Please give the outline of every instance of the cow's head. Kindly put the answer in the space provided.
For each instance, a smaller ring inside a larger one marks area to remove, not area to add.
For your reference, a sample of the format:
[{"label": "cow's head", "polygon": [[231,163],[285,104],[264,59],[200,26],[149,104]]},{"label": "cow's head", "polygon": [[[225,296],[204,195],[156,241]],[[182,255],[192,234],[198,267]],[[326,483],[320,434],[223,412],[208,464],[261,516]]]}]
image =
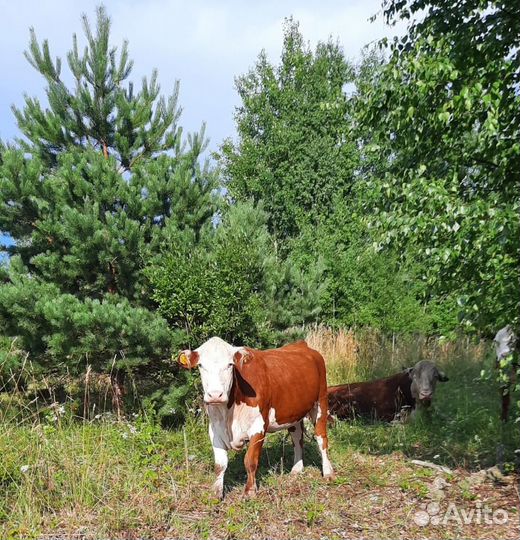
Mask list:
[{"label": "cow's head", "polygon": [[510,325],[508,325],[498,331],[494,338],[494,342],[495,348],[497,365],[502,360],[513,354],[515,350],[517,340],[517,336]]},{"label": "cow's head", "polygon": [[223,404],[228,402],[233,382],[233,370],[235,365],[240,366],[247,359],[247,351],[240,347],[234,347],[218,337],[213,337],[195,350],[185,350],[180,352],[178,360],[182,367],[189,369],[198,367],[201,375],[201,379],[204,392],[204,402],[209,405]]},{"label": "cow's head", "polygon": [[438,369],[434,363],[426,360],[418,362],[413,368],[407,368],[406,371],[409,375],[412,381],[411,384],[411,393],[414,399],[424,406],[429,406],[433,397],[437,381],[444,382],[449,380],[447,376],[443,372]]}]

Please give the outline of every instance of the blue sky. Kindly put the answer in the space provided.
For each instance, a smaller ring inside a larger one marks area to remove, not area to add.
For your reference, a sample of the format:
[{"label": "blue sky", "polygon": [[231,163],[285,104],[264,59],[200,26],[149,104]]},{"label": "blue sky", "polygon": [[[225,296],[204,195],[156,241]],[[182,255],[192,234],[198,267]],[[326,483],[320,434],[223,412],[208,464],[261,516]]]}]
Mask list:
[{"label": "blue sky", "polygon": [[[234,77],[244,73],[253,65],[259,52],[265,48],[271,61],[277,62],[281,51],[283,20],[291,14],[299,23],[304,36],[312,45],[331,36],[339,40],[348,58],[355,59],[364,45],[386,35],[392,35],[395,30],[384,25],[381,16],[372,24],[368,19],[380,11],[381,0],[301,1],[266,0],[254,2],[225,0],[216,1],[138,0],[108,0],[103,3],[112,19],[112,43],[118,46],[125,38],[129,40],[130,56],[136,61],[131,78],[137,83],[155,67],[159,70],[159,79],[163,93],[170,93],[177,78],[181,81],[179,103],[184,108],[180,123],[188,131],[198,130],[203,121],[207,122],[207,134],[210,138],[209,150],[216,150],[224,138],[234,134],[233,113],[238,100],[234,87]],[[52,55],[64,57],[70,47],[72,34],[82,35],[80,16],[85,11],[93,21],[98,1],[82,0],[0,0],[0,136],[5,141],[12,139],[18,132],[11,110],[11,104],[22,105],[24,93],[34,96],[44,97],[44,81],[24,58],[23,52],[28,46],[29,27],[33,26],[39,39],[48,38]]]}]

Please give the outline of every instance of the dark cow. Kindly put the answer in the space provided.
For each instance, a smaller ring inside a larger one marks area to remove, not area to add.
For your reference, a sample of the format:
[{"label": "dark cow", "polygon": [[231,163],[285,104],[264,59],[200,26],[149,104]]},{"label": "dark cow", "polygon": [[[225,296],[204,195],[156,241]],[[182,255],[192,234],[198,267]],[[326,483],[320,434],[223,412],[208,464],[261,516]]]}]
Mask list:
[{"label": "dark cow", "polygon": [[328,390],[330,414],[340,419],[351,419],[358,415],[388,421],[393,420],[401,411],[405,407],[409,407],[413,412],[417,404],[427,407],[431,404],[437,381],[445,382],[449,378],[431,362],[424,360],[419,362],[412,368],[408,368],[401,372],[385,378],[367,382],[358,382],[329,387]]},{"label": "dark cow", "polygon": [[[505,422],[508,420],[510,404],[510,397],[511,389],[515,387],[516,375],[518,367],[518,349],[520,345],[518,338],[511,325],[507,325],[499,330],[495,336],[494,341],[496,357],[496,367],[504,372],[501,383],[501,395],[502,401],[501,420]],[[513,358],[508,362],[509,357]]]},{"label": "dark cow", "polygon": [[214,450],[216,478],[213,489],[218,497],[222,497],[224,476],[228,463],[228,450],[241,450],[248,440],[249,445],[244,461],[247,472],[246,495],[250,496],[256,493],[256,473],[262,448],[266,433],[286,429],[290,432],[294,446],[294,457],[293,474],[303,470],[303,420],[307,415],[315,426],[315,435],[321,452],[323,477],[333,478],[333,470],[328,457],[327,418],[327,389],[325,364],[321,354],[312,349],[303,341],[275,349],[262,351],[244,347],[235,347],[215,336],[194,351],[186,350],[181,352],[178,360],[183,367],[190,369],[197,366],[200,371],[204,394],[205,407],[209,417],[209,435]]}]

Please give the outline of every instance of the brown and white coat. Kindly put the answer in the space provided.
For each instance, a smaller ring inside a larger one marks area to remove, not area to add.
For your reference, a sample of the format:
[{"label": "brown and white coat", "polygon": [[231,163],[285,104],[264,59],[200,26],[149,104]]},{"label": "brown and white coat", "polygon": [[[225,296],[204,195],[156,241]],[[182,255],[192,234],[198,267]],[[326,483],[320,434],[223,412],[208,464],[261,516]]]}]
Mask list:
[{"label": "brown and white coat", "polygon": [[213,447],[217,477],[213,487],[218,498],[223,496],[224,474],[228,464],[228,450],[241,450],[249,440],[249,446],[244,461],[248,477],[245,489],[245,495],[254,495],[256,491],[256,473],[263,444],[266,433],[288,429],[294,444],[294,464],[291,472],[297,473],[303,469],[303,418],[308,417],[315,426],[315,435],[321,452],[323,474],[326,479],[333,477],[333,470],[328,457],[327,418],[328,412],[325,364],[321,355],[302,341],[276,349],[262,351],[244,347],[234,347],[218,337],[213,337],[195,350],[181,351],[179,361],[184,368],[199,368],[203,385],[205,406],[209,417],[209,435]]}]

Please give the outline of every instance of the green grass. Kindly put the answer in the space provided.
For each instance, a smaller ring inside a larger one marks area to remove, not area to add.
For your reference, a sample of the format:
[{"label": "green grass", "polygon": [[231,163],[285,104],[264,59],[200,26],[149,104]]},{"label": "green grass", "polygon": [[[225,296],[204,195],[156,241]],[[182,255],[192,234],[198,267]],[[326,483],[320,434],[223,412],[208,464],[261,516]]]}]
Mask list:
[{"label": "green grass", "polygon": [[[480,371],[492,361],[487,351],[468,355],[470,349],[462,347],[438,359],[451,381],[438,385],[432,412],[404,425],[362,422],[338,422],[330,428],[331,458],[337,473],[336,481],[325,483],[321,477],[319,452],[309,433],[305,440],[305,472],[296,478],[288,474],[292,463],[292,446],[285,432],[268,436],[258,474],[259,492],[256,500],[242,500],[245,477],[242,452],[230,454],[230,465],[226,474],[226,494],[223,503],[215,500],[208,489],[213,480],[213,463],[205,416],[190,417],[182,429],[165,430],[143,415],[118,424],[108,414],[88,423],[73,417],[68,409],[62,412],[57,408],[35,411],[12,404],[18,397],[4,394],[0,414],[0,538],[37,538],[43,534],[83,534],[85,538],[183,537],[190,538],[294,538],[391,537],[401,534],[405,537],[484,536],[491,538],[518,537],[514,522],[500,527],[419,529],[410,516],[429,501],[432,482],[439,472],[411,465],[408,459],[415,458],[446,465],[455,471],[445,477],[449,483],[446,500],[469,508],[477,500],[485,500],[514,514],[518,500],[513,484],[473,486],[468,480],[471,471],[495,464],[498,446],[502,446],[506,470],[513,470],[518,437],[513,421],[504,426],[498,419],[499,407],[498,387],[492,380],[480,380]],[[350,377],[369,373],[369,366],[362,358],[348,365]],[[379,376],[396,369],[398,361],[372,365],[371,372]],[[341,378],[340,359],[335,359],[335,374]]]},{"label": "green grass", "polygon": [[[346,527],[354,532],[378,538],[379,524],[371,522],[367,504],[379,508],[381,502],[395,507],[394,512],[384,523],[389,527],[398,523],[408,526],[405,509],[414,509],[429,496],[429,483],[437,472],[410,466],[401,452],[416,457],[427,457],[415,442],[424,440],[426,431],[415,426],[368,426],[341,424],[331,429],[331,456],[337,472],[337,479],[329,485],[321,477],[318,451],[313,441],[305,440],[306,471],[297,479],[288,474],[292,460],[292,446],[283,433],[270,436],[264,450],[258,476],[260,491],[256,501],[243,500],[241,496],[245,478],[242,453],[232,455],[226,478],[226,495],[223,502],[216,501],[208,488],[213,479],[212,457],[204,419],[190,419],[184,430],[168,431],[139,420],[132,423],[95,423],[83,425],[65,420],[28,426],[1,425],[0,449],[1,457],[0,538],[36,538],[43,533],[65,534],[84,533],[87,538],[124,537],[129,534],[148,537],[238,538],[268,536],[283,538],[294,537],[317,537],[325,530],[329,537]],[[468,485],[459,485],[453,480],[452,498],[468,502],[477,496]],[[445,444],[448,451],[434,461],[452,464],[457,455]],[[508,506],[514,506],[514,492],[507,496]],[[400,446],[408,431],[413,439]],[[365,519],[361,529],[350,528]],[[369,434],[366,440],[362,436],[363,429]]]},{"label": "green grass", "polygon": [[[500,405],[500,389],[493,375],[494,356],[491,346],[484,342],[474,343],[467,339],[450,342],[439,340],[428,341],[421,337],[411,337],[395,341],[374,332],[359,340],[357,358],[345,361],[342,357],[326,356],[329,384],[368,380],[399,372],[403,366],[412,366],[420,359],[432,359],[450,378],[449,382],[437,384],[433,407],[424,414],[417,415],[414,420],[403,425],[357,421],[338,422],[332,431],[341,448],[351,448],[365,453],[383,454],[399,451],[410,457],[429,460],[452,467],[476,469],[496,464],[498,448],[503,459],[510,467],[515,459],[514,450],[519,448],[518,427],[514,420],[518,415],[518,407],[512,406],[511,421],[505,425],[499,421]],[[480,375],[483,371],[489,374],[485,379]]]}]

